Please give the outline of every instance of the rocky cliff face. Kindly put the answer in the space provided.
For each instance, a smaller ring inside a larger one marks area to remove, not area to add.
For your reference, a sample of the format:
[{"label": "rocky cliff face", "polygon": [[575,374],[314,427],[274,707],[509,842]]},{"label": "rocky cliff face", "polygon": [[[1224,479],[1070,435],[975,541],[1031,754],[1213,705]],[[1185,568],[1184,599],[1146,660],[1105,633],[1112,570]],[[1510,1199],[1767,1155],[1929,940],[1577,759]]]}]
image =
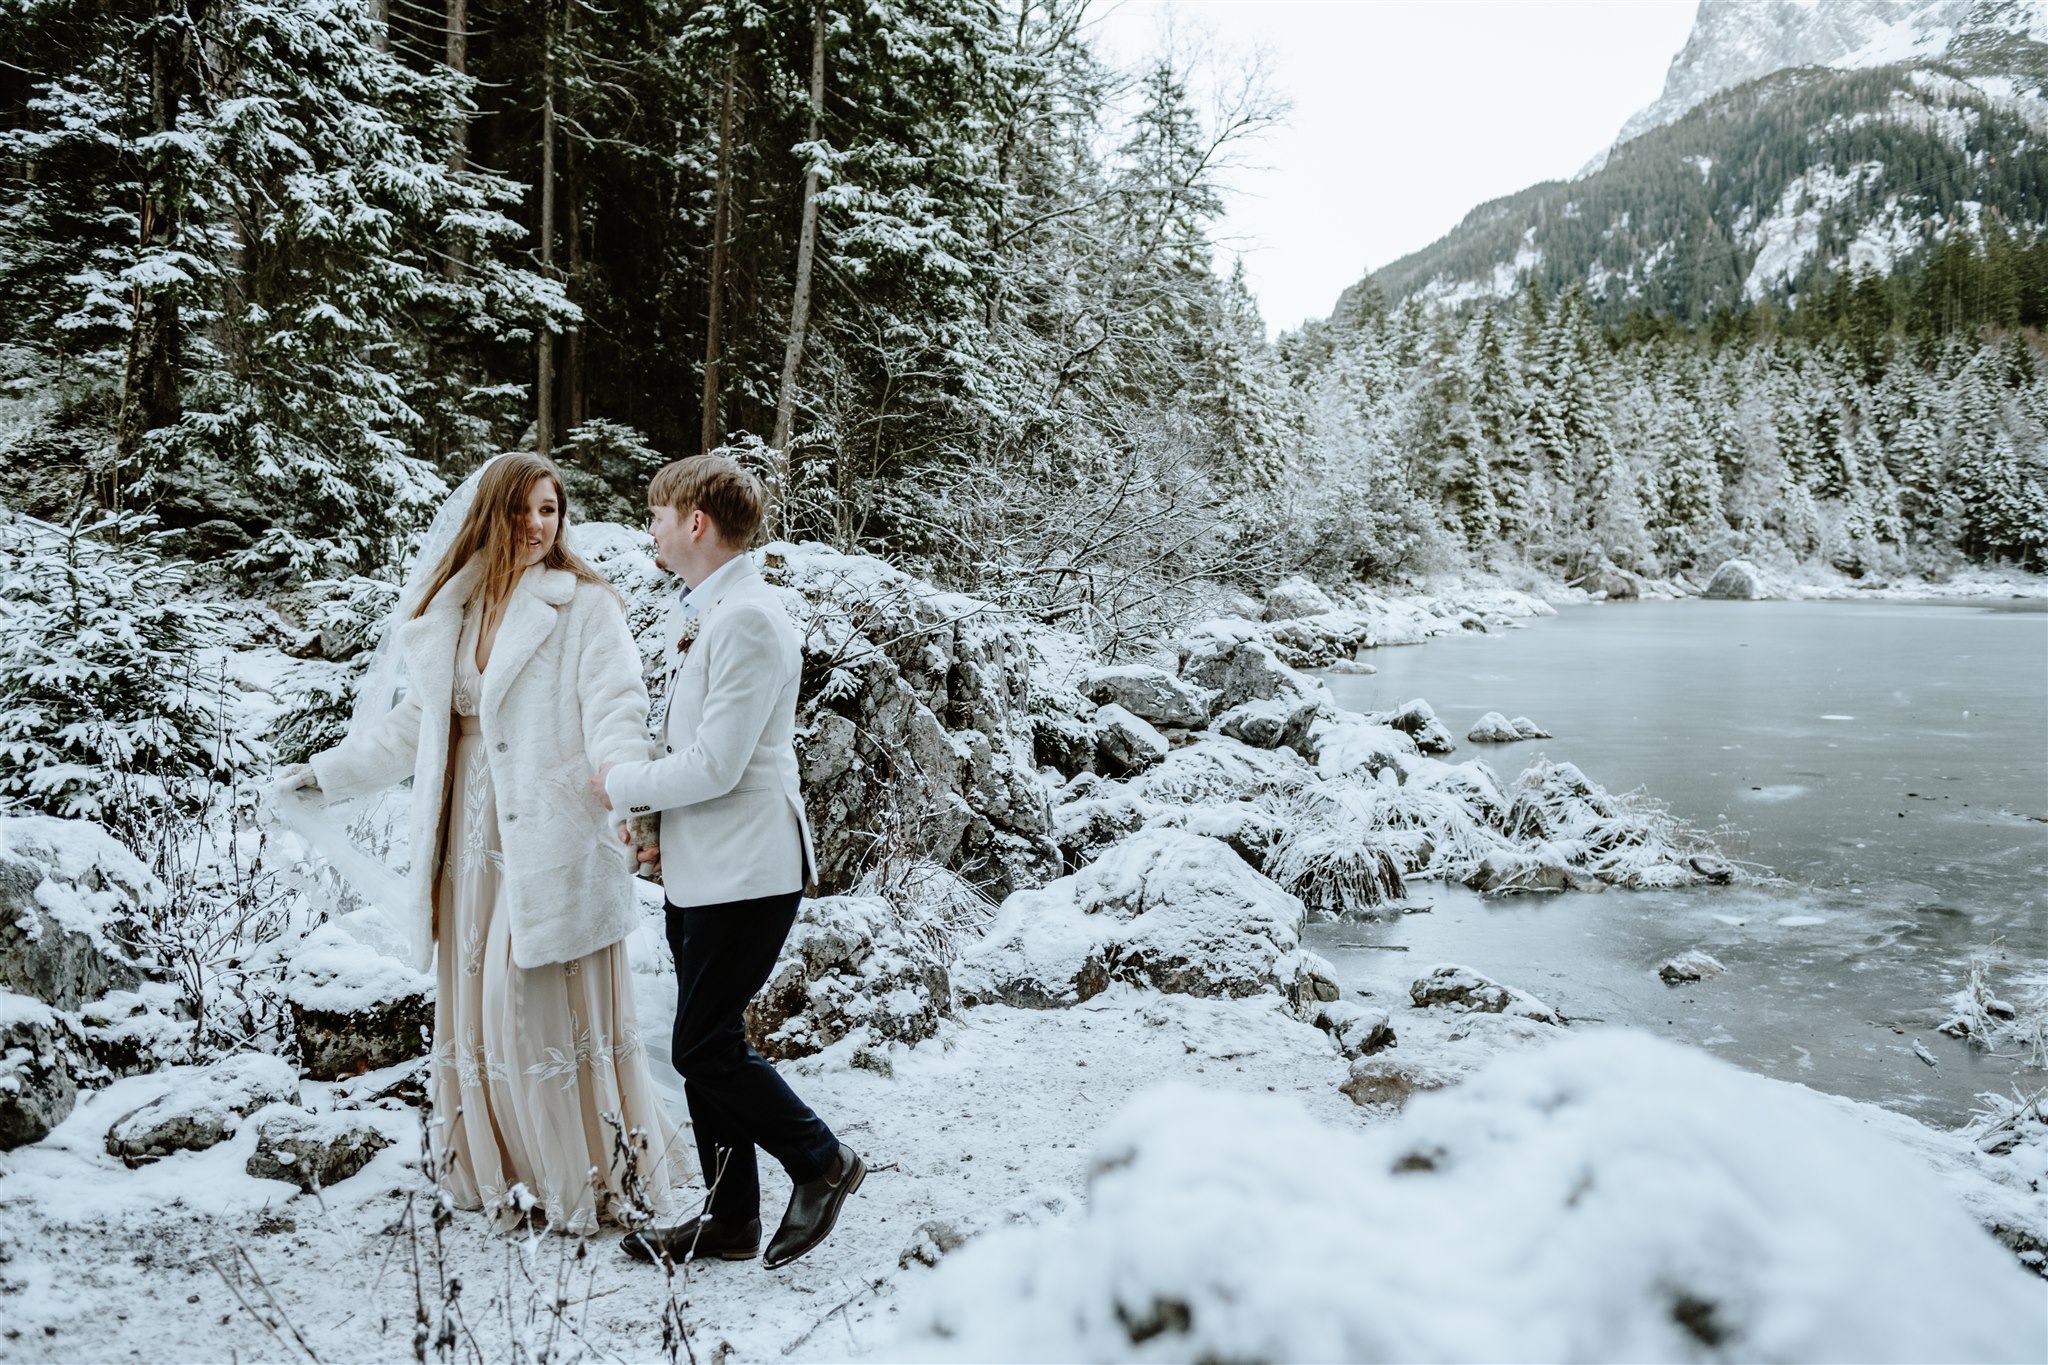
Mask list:
[{"label": "rocky cliff face", "polygon": [[1616,139],[1620,143],[1673,121],[1714,94],[1780,70],[1801,66],[1863,67],[1904,60],[1938,58],[1971,17],[1976,0],[1701,0],[1692,30],[1683,48],[1672,60],[1661,97],[1629,119]]}]

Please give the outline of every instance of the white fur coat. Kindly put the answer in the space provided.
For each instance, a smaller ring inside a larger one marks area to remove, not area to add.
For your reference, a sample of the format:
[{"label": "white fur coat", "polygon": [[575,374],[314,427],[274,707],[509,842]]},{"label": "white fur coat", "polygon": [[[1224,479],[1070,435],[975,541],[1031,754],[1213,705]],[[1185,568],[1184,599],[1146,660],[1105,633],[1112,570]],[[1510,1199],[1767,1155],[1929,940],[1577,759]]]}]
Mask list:
[{"label": "white fur coat", "polygon": [[[590,789],[589,778],[601,764],[648,758],[648,702],[639,658],[618,600],[606,587],[579,580],[568,571],[529,568],[509,599],[483,678],[478,720],[497,800],[513,961],[522,969],[571,960],[619,941],[635,927],[639,914],[632,876],[632,851],[618,840],[614,819]],[[310,760],[324,795],[335,800],[372,794],[410,777],[413,783],[407,904],[386,908],[406,931],[415,968],[431,969],[434,941],[434,890],[445,823],[455,665],[465,606],[481,574],[471,563],[444,585],[424,614],[402,624],[397,641],[411,681],[404,701],[378,721]]]}]

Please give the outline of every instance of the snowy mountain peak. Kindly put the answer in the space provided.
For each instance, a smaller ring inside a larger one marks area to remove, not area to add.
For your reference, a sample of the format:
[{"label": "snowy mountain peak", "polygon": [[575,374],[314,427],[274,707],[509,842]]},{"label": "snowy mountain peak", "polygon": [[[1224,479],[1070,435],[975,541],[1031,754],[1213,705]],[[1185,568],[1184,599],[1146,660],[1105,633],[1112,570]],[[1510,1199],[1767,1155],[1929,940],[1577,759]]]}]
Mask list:
[{"label": "snowy mountain peak", "polygon": [[1624,124],[1618,143],[1674,121],[1713,94],[1785,68],[1816,65],[1850,69],[1941,58],[1959,41],[1986,33],[2048,40],[2048,0],[1700,0],[1694,26],[1685,44],[1671,63],[1662,95]]}]

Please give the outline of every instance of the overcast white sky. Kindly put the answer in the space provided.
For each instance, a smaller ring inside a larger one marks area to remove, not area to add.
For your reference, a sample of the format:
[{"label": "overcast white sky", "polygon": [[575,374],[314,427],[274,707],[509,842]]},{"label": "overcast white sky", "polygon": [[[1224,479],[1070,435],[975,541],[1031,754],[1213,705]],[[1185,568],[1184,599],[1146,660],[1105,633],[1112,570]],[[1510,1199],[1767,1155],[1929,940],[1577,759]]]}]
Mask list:
[{"label": "overcast white sky", "polygon": [[1169,23],[1182,34],[1206,31],[1219,52],[1264,50],[1274,85],[1294,104],[1286,123],[1244,154],[1250,164],[1236,172],[1220,268],[1239,250],[1269,329],[1277,332],[1330,312],[1340,292],[1364,273],[1434,241],[1478,204],[1546,179],[1570,176],[1612,141],[1625,119],[1660,94],[1667,66],[1690,30],[1696,0],[1120,0],[1104,0],[1098,27],[1102,54],[1122,63],[1156,50]]}]

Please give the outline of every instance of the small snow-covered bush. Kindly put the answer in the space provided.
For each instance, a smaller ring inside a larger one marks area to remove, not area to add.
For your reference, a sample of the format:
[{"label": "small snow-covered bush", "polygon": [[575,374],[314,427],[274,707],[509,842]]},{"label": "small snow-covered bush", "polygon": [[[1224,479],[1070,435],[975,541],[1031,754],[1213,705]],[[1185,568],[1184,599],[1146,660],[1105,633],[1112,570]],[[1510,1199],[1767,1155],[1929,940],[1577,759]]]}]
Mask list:
[{"label": "small snow-covered bush", "polygon": [[194,653],[218,638],[222,626],[216,609],[190,598],[191,567],[161,556],[147,518],[134,515],[78,517],[64,526],[0,512],[0,797],[49,814],[93,818],[124,834],[150,811],[189,803],[198,784],[240,771],[254,755],[224,718],[226,680],[208,675]]},{"label": "small snow-covered bush", "polygon": [[275,725],[272,740],[279,760],[298,763],[344,739],[359,689],[372,662],[382,628],[397,602],[398,584],[382,578],[354,575],[345,578],[310,582],[298,592],[305,625],[317,633],[319,658],[299,664],[281,686],[288,709]]}]

